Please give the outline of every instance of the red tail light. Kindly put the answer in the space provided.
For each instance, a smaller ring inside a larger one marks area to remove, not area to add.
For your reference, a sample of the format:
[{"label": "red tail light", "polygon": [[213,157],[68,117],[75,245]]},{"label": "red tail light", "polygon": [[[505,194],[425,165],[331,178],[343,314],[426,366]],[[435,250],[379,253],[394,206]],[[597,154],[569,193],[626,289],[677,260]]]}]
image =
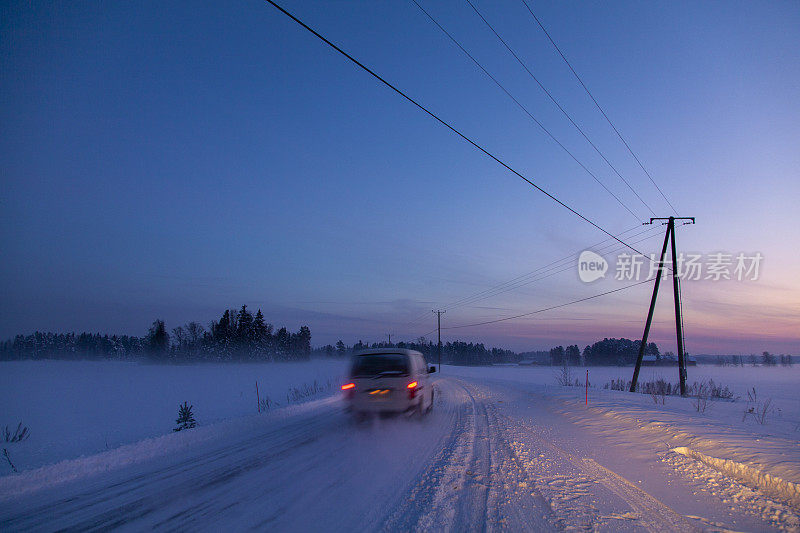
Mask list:
[{"label": "red tail light", "polygon": [[409,399],[414,399],[417,391],[418,389],[418,383],[419,382],[415,381],[408,384],[407,387],[409,395]]},{"label": "red tail light", "polygon": [[354,396],[355,389],[355,385],[353,382],[342,385],[341,388],[344,394],[345,399],[352,399]]}]

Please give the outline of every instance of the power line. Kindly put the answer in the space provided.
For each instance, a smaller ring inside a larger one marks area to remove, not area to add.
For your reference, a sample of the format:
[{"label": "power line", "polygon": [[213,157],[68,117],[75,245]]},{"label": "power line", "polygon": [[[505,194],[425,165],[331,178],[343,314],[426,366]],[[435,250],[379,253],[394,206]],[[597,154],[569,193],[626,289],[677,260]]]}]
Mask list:
[{"label": "power line", "polygon": [[[455,309],[481,301],[522,287],[558,274],[576,268],[573,264],[569,263],[556,266],[549,268],[550,272],[541,272],[538,276],[519,282],[512,286],[509,286],[485,295],[447,308],[449,310]],[[633,242],[635,244],[651,239],[659,234],[652,234]],[[621,250],[615,242],[611,245],[618,248],[609,250],[610,253]]]},{"label": "power line", "polygon": [[545,87],[538,79],[521,59],[480,12],[470,0],[465,0],[475,12],[506,48],[529,75],[545,93],[583,137],[608,165],[614,172],[628,187],[644,206],[655,216],[655,212],[641,197],[594,143],[589,138],[583,130],[572,118],[549,91]]},{"label": "power line", "polygon": [[[550,268],[549,270],[558,269],[547,273],[534,271],[530,274],[541,274],[531,279],[527,279],[518,282],[512,286],[502,287],[503,283],[499,285],[500,289],[491,288],[477,294],[475,298],[460,304],[461,300],[447,306],[446,309],[450,311],[505,293],[553,276],[568,270],[574,269],[574,265],[570,264],[562,265]],[[658,233],[653,233],[633,242],[634,244],[642,242],[659,236]],[[549,264],[537,270],[547,270],[547,266],[562,262],[566,259],[572,259],[576,254],[567,257]],[[616,243],[612,244],[618,248],[609,250],[608,254],[621,250]],[[636,235],[650,232],[656,228],[652,228]],[[526,278],[529,275],[524,275],[514,279]],[[602,251],[603,248],[592,247],[598,251]],[[420,319],[416,319],[408,324],[409,326]],[[490,291],[494,291],[487,294],[483,294]],[[429,332],[422,336],[428,336]],[[467,296],[464,300],[471,298]]]},{"label": "power line", "polygon": [[[449,310],[462,307],[515,289],[574,267],[570,262],[578,256],[580,252],[576,252],[525,274],[503,283],[494,286],[474,294],[455,301],[444,307]],[[611,246],[618,246],[618,244],[612,241],[611,243],[601,246],[599,244],[589,248],[597,251],[601,251]],[[652,230],[652,228],[639,233],[626,237],[629,240]]]},{"label": "power line", "polygon": [[[568,262],[579,257],[580,251],[563,257],[526,273],[488,288],[455,300],[442,307],[446,310],[452,310],[467,306],[531,284],[553,276],[576,267]],[[605,239],[593,245],[585,247],[582,249],[606,253],[616,253],[625,249],[609,239]],[[625,238],[629,240],[644,235],[643,238],[632,241],[631,244],[638,244],[658,236],[658,227],[649,227],[649,228],[629,236]],[[428,316],[426,311],[406,323],[406,327],[410,327]],[[638,228],[639,226],[623,231],[617,235],[622,235]]]},{"label": "power line", "polygon": [[[498,292],[461,305],[457,305],[447,309],[449,310],[456,309],[465,305],[471,304],[481,300],[495,296],[511,290],[517,289],[529,284],[545,279],[574,268],[572,264],[559,269],[559,270],[542,275],[541,276],[524,282],[515,287],[512,287]],[[636,242],[642,242],[651,238],[660,236],[656,234],[644,238]]]},{"label": "power line", "polygon": [[[444,306],[445,309],[451,309],[462,306],[460,304],[465,301],[491,292],[522,280],[538,273],[566,260],[571,259],[581,253],[578,251],[528,272],[515,277],[511,279],[488,288],[458,299]],[[406,323],[406,326],[410,326],[428,316],[426,310],[416,316]],[[584,249],[595,249],[604,245],[611,240],[607,238],[597,243],[583,248]],[[618,233],[617,236],[622,236],[642,227],[638,225]],[[626,238],[635,237],[643,233],[653,231],[652,227]]]},{"label": "power line", "polygon": [[[577,251],[526,273],[473,294],[461,298],[451,302],[443,307],[446,309],[452,310],[520,287],[539,280],[554,274],[564,271],[565,269],[559,270],[538,278],[530,279],[532,277],[542,274],[547,271],[563,267],[565,261],[570,261],[579,255],[581,251]],[[590,246],[584,247],[583,250],[589,249],[601,251],[609,247],[606,243],[612,239],[606,239]],[[645,230],[625,238],[629,239],[634,238],[643,234],[652,232],[655,228],[649,228]],[[639,226],[624,231],[618,234],[620,236],[633,230],[639,228]],[[642,242],[651,237],[647,237],[635,242]],[[611,245],[618,246],[618,244],[612,241]],[[574,268],[571,264],[566,268]],[[409,325],[418,320],[414,319]]]},{"label": "power line", "polygon": [[487,321],[475,323],[453,326],[442,328],[443,330],[456,329],[485,325],[516,319],[571,305],[593,299],[635,287],[652,281],[657,278],[651,278],[623,287],[597,294],[587,297],[554,306],[549,307],[530,312],[508,317]]},{"label": "power line", "polygon": [[473,56],[465,49],[455,37],[451,34],[426,10],[415,0],[411,0],[429,19],[434,24],[486,75],[532,120],[563,150],[609,194],[633,216],[641,222],[641,218],[637,215],[590,170],[560,141],[514,96]]},{"label": "power line", "polygon": [[[541,309],[535,311],[497,319],[486,321],[455,326],[447,327],[440,329],[458,329],[496,323],[524,317],[563,307],[593,299],[610,294],[622,291],[654,280],[656,278],[652,278],[623,287],[576,300],[562,304]],[[540,280],[573,267],[571,265],[564,269],[549,274],[531,282]],[[426,337],[439,329],[435,328],[420,336]],[[650,235],[636,242],[641,242],[657,236],[657,235]],[[663,271],[666,270],[663,264],[662,266]],[[661,274],[662,270],[657,273]]]},{"label": "power line", "polygon": [[589,224],[636,253],[644,256],[644,254],[565,203],[510,166],[506,163],[444,120],[356,59],[279,5],[273,0],[265,0],[271,5],[356,65],[441,124],[490,158],[549,198]]},{"label": "power line", "polygon": [[426,337],[432,333],[436,332],[438,331],[438,327],[437,327],[423,335],[420,337]]},{"label": "power line", "polygon": [[531,15],[568,67],[597,108],[627,149],[628,151],[656,188],[663,198],[677,216],[677,211],[662,190],[634,152],[592,94],[581,78],[535,14],[526,0],[521,0]]},{"label": "power line", "polygon": [[[487,298],[506,292],[515,288],[519,288],[526,285],[551,277],[566,271],[574,268],[574,265],[567,265],[567,266],[558,270],[554,272],[549,273],[521,284],[518,287],[514,287],[505,291],[501,291],[496,294],[489,295],[484,298],[481,298],[481,300]],[[637,242],[640,242],[660,236],[656,234],[657,235],[651,235]],[[447,310],[455,309],[463,306],[456,306]],[[448,329],[447,327],[442,329]],[[476,303],[474,302],[468,302],[471,303]]]},{"label": "power line", "polygon": [[[265,0],[270,4],[335,50],[431,117],[521,179],[572,213],[621,244],[640,255],[646,257],[643,253],[588,218],[536,184],[451,125],[373,71],[280,6],[272,0]],[[652,280],[646,280],[641,282],[563,304],[523,314],[480,323],[457,326],[452,326],[445,329],[455,329],[499,322],[519,318],[585,301],[624,290]]]}]

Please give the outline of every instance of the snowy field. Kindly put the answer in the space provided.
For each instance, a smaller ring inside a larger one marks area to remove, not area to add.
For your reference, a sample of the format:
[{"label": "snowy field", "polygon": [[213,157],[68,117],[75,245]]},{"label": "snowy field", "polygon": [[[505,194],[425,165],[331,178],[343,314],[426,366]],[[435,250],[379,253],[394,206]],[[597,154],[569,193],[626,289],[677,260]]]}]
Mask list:
[{"label": "snowy field", "polygon": [[[774,366],[768,367],[699,365],[687,368],[687,385],[712,379],[716,385],[728,387],[737,399],[734,405],[743,407],[747,404],[749,390],[755,387],[758,399],[771,399],[772,415],[767,417],[767,429],[777,426],[794,431],[798,427],[797,435],[800,439],[800,364],[789,367]],[[557,381],[561,372],[561,367],[513,366],[491,367],[455,367],[447,371],[462,376],[496,378],[534,385],[543,390],[562,390]],[[633,373],[633,367],[589,367],[590,398],[621,398],[629,395],[603,389],[605,385],[614,380],[630,381]],[[639,377],[639,383],[661,379],[678,385],[678,368],[642,367]],[[571,380],[577,379],[583,388],[587,367],[571,367]],[[710,417],[714,417],[714,407],[722,404],[716,401],[707,411]],[[573,392],[583,400],[583,389]],[[676,397],[672,402],[667,398],[666,405],[681,400]]]},{"label": "snowy field", "polygon": [[[710,400],[704,405],[695,399],[672,396],[657,398],[647,394],[635,394],[603,388],[612,380],[631,380],[633,369],[616,367],[589,367],[588,403],[585,387],[586,368],[572,367],[572,380],[578,379],[581,386],[559,386],[560,367],[455,367],[445,369],[451,374],[496,387],[512,385],[552,400],[554,409],[578,424],[608,437],[614,445],[625,446],[637,441],[639,447],[671,451],[663,459],[695,476],[705,475],[700,469],[693,469],[694,464],[703,463],[717,471],[755,487],[776,498],[790,501],[800,508],[800,367],[721,367],[706,365],[688,368],[688,384],[712,379],[716,385],[729,388],[734,395],[733,401]],[[662,378],[674,384],[678,382],[676,368],[642,368],[639,383]],[[754,387],[756,392],[754,401],[747,395]],[[750,410],[764,416],[760,419],[746,412]],[[690,457],[694,462],[681,461],[679,456]],[[635,438],[628,429],[637,429]]]},{"label": "snowy field", "polygon": [[[262,397],[287,406],[287,395],[296,387],[301,393],[317,384],[321,392],[302,398],[290,397],[291,403],[331,394],[339,385],[347,363],[334,360],[315,360],[301,363],[161,365],[118,362],[21,361],[0,363],[0,427],[8,426],[12,432],[20,421],[31,430],[29,439],[8,449],[18,470],[24,470],[63,460],[105,451],[148,438],[172,433],[179,405],[185,401],[194,406],[193,413],[199,426],[257,413],[256,380]],[[0,475],[11,473],[10,466],[4,461],[0,468]]]},{"label": "snowy field", "polygon": [[[17,469],[24,470],[62,460],[96,453],[172,432],[179,403],[187,401],[194,406],[195,418],[200,426],[253,414],[257,408],[255,384],[257,380],[261,398],[268,398],[279,407],[287,406],[287,395],[294,389],[319,388],[317,393],[304,398],[288,398],[290,404],[335,393],[346,372],[347,361],[315,360],[303,363],[251,364],[155,365],[124,362],[25,361],[0,363],[0,428],[7,425],[13,430],[20,421],[31,430],[30,439],[12,449]],[[689,368],[688,383],[712,378],[718,385],[728,386],[738,398],[735,402],[711,402],[704,413],[697,413],[689,400],[669,396],[658,410],[648,395],[634,395],[603,389],[604,385],[615,379],[630,380],[633,369],[625,367],[593,367],[589,369],[590,403],[593,407],[619,404],[628,410],[646,409],[681,415],[698,426],[723,423],[734,429],[748,429],[763,436],[778,435],[800,441],[800,369],[800,365],[791,367],[731,367],[701,366]],[[559,367],[450,367],[445,364],[445,374],[472,378],[509,380],[529,385],[538,392],[583,400],[584,388],[558,386]],[[747,392],[755,386],[759,398],[772,400],[765,425],[758,424],[752,416],[741,422],[747,404]],[[644,367],[640,374],[640,383],[660,378],[677,383],[677,369]],[[571,377],[584,383],[586,368],[574,367]],[[10,473],[10,466],[1,464],[0,474]]]},{"label": "snowy field", "polygon": [[[711,379],[740,396],[736,401],[712,401],[700,412],[692,399],[670,396],[656,403],[651,396],[603,389],[611,379],[630,379],[631,368],[590,368],[589,406],[585,405],[584,388],[557,385],[559,369],[548,367],[445,367],[435,375],[437,394],[435,411],[423,421],[385,420],[359,427],[351,423],[337,389],[347,368],[344,361],[317,360],[294,364],[165,366],[94,362],[20,362],[0,364],[0,424],[14,425],[21,419],[31,430],[31,439],[8,448],[22,473],[0,475],[0,530],[105,528],[125,524],[136,529],[214,529],[333,530],[462,530],[482,523],[486,530],[538,530],[591,529],[629,531],[800,531],[800,394],[800,367],[744,368],[705,366],[689,368],[689,382]],[[179,402],[193,403],[199,428],[172,433]],[[755,386],[760,401],[772,400],[764,425],[747,415],[747,390]],[[644,368],[640,381],[664,378],[675,383],[677,370]],[[264,414],[256,414],[255,380],[264,396],[281,403]],[[316,380],[318,392],[291,400],[287,407],[287,392],[313,385]],[[583,382],[585,368],[573,368],[574,377]]]}]

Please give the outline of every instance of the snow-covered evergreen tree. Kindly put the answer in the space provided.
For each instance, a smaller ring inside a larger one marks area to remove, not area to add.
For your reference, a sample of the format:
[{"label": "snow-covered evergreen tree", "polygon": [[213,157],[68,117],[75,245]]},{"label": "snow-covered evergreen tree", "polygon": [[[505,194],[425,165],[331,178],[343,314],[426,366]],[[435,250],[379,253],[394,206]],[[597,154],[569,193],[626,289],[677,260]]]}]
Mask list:
[{"label": "snow-covered evergreen tree", "polygon": [[176,420],[177,427],[172,431],[179,431],[196,427],[196,422],[193,416],[192,410],[193,406],[188,404],[188,402],[185,402],[179,406],[178,418]]}]

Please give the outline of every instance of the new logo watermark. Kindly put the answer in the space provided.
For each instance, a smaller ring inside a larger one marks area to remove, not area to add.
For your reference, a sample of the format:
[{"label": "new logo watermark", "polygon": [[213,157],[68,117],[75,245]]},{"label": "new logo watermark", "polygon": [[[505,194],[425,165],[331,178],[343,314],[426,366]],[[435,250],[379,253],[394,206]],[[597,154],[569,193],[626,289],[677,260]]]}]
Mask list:
[{"label": "new logo watermark", "polygon": [[578,264],[578,271],[581,281],[588,283],[592,282],[604,277],[608,269],[608,264],[604,257],[590,250],[586,250],[580,253]]},{"label": "new logo watermark", "polygon": [[[718,281],[724,280],[747,281],[757,281],[760,276],[760,269],[763,257],[760,252],[738,254],[719,252],[706,254],[692,253],[679,253],[677,259],[677,274],[682,280],[693,281],[705,280]],[[636,281],[653,278],[657,274],[659,257],[653,253],[648,257],[637,254],[622,253],[617,256],[614,271],[614,279],[621,281]],[[590,250],[586,250],[580,253],[578,261],[578,273],[582,282],[590,283],[604,277],[609,268],[609,264],[604,257]],[[661,271],[671,274],[673,267],[671,258],[666,257]]]}]

